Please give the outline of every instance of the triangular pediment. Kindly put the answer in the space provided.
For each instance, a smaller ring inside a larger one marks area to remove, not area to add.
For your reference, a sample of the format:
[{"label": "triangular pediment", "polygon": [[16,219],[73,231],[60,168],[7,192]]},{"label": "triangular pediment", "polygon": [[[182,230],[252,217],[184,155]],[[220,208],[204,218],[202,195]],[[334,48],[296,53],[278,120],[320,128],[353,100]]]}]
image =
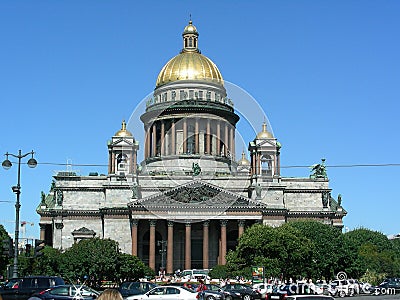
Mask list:
[{"label": "triangular pediment", "polygon": [[165,209],[170,209],[174,208],[181,209],[195,209],[193,208],[209,210],[213,208],[218,209],[222,208],[226,209],[245,208],[247,209],[264,206],[259,201],[255,201],[206,182],[199,180],[194,180],[190,182],[155,194],[150,196],[130,203],[129,206],[141,206],[154,209],[156,208]]},{"label": "triangular pediment", "polygon": [[122,146],[132,146],[133,144],[133,138],[129,139],[125,138],[119,138],[117,139],[113,139],[112,144],[113,146],[117,145]]},{"label": "triangular pediment", "polygon": [[268,147],[274,147],[275,149],[276,145],[276,139],[259,139],[261,140],[257,140],[256,143],[257,146]]}]

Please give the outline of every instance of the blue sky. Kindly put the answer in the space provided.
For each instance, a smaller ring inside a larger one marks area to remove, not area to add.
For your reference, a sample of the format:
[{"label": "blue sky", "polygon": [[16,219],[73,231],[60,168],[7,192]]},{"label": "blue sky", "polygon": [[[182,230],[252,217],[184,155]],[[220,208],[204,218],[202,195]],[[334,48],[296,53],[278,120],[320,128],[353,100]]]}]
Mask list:
[{"label": "blue sky", "polygon": [[[40,201],[40,192],[49,190],[53,172],[66,169],[63,163],[106,165],[107,161],[107,141],[120,127],[122,119],[128,120],[137,105],[154,89],[157,76],[163,65],[182,48],[181,35],[190,15],[199,32],[199,49],[217,64],[225,80],[243,88],[259,103],[266,114],[276,136],[283,146],[281,153],[282,176],[309,177],[309,168],[286,168],[290,166],[308,166],[326,158],[333,197],[342,194],[343,204],[348,213],[343,222],[350,229],[364,227],[388,234],[399,233],[398,213],[399,209],[397,188],[400,166],[374,167],[333,167],[341,165],[370,164],[398,164],[400,79],[399,1],[354,1],[142,1],[11,1],[1,0],[0,5],[0,96],[2,115],[0,119],[0,154],[35,151],[39,165],[35,170],[23,165],[21,171],[21,220],[35,223],[26,230],[26,236],[39,236],[39,217],[34,210]],[[1,222],[9,232],[14,233],[15,197],[10,188],[17,182],[17,168],[15,164],[11,170],[0,170],[0,202]],[[83,175],[93,171],[106,173],[106,167],[71,167]],[[143,130],[140,126],[131,130],[136,135]]]}]

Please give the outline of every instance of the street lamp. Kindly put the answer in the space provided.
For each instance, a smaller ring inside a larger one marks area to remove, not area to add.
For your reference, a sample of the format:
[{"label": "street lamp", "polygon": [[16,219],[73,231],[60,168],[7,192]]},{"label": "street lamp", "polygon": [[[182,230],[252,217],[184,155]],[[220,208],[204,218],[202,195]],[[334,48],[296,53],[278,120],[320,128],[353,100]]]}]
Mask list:
[{"label": "street lamp", "polygon": [[27,163],[30,168],[35,168],[37,165],[37,161],[33,157],[34,153],[33,149],[32,151],[22,155],[20,149],[17,155],[6,152],[6,158],[2,164],[3,168],[7,170],[11,168],[12,164],[8,157],[10,156],[18,158],[18,178],[16,186],[12,186],[12,190],[16,195],[16,202],[15,207],[16,211],[15,224],[15,234],[14,241],[15,239],[14,251],[13,274],[13,278],[18,278],[18,256],[19,250],[18,252],[19,234],[19,214],[21,205],[20,204],[20,196],[21,190],[20,181],[20,177],[21,159],[29,155],[33,155],[32,156]]},{"label": "street lamp", "polygon": [[165,267],[165,257],[166,251],[167,241],[163,240],[159,240],[157,243],[158,246],[161,246],[161,249],[159,251],[161,255],[161,268],[164,273]]}]

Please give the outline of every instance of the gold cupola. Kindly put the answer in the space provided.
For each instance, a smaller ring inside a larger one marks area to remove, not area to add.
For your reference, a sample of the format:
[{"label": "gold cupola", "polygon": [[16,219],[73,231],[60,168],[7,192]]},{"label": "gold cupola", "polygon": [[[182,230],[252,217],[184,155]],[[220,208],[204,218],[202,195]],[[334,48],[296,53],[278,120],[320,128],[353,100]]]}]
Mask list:
[{"label": "gold cupola", "polygon": [[179,54],[167,62],[159,73],[156,83],[156,88],[166,84],[182,80],[188,80],[212,82],[223,86],[223,78],[217,66],[206,56],[202,55],[198,47],[198,38],[199,34],[196,28],[190,20],[188,25],[184,29],[182,34],[183,40],[183,48]]},{"label": "gold cupola", "polygon": [[116,132],[114,136],[123,137],[133,137],[132,133],[126,129],[126,123],[124,119],[122,122],[122,124],[121,129],[117,132]]},{"label": "gold cupola", "polygon": [[240,160],[236,163],[238,163],[238,166],[250,166],[250,162],[246,157],[246,155],[243,149],[242,154],[242,156]]},{"label": "gold cupola", "polygon": [[267,129],[267,125],[265,121],[264,121],[262,125],[262,131],[257,134],[256,139],[269,139],[273,138],[273,136]]}]

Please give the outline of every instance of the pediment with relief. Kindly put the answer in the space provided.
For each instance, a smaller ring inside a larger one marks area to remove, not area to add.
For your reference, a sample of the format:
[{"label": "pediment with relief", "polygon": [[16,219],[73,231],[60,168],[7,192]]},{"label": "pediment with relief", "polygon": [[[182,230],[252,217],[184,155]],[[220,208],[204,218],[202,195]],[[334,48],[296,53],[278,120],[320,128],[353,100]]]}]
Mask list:
[{"label": "pediment with relief", "polygon": [[141,205],[145,207],[160,208],[172,208],[176,207],[181,209],[188,208],[186,209],[197,208],[205,209],[220,208],[254,208],[264,206],[258,201],[254,201],[242,196],[220,188],[220,187],[199,180],[195,180],[190,182],[139,200],[130,203],[129,206],[134,206]]}]

